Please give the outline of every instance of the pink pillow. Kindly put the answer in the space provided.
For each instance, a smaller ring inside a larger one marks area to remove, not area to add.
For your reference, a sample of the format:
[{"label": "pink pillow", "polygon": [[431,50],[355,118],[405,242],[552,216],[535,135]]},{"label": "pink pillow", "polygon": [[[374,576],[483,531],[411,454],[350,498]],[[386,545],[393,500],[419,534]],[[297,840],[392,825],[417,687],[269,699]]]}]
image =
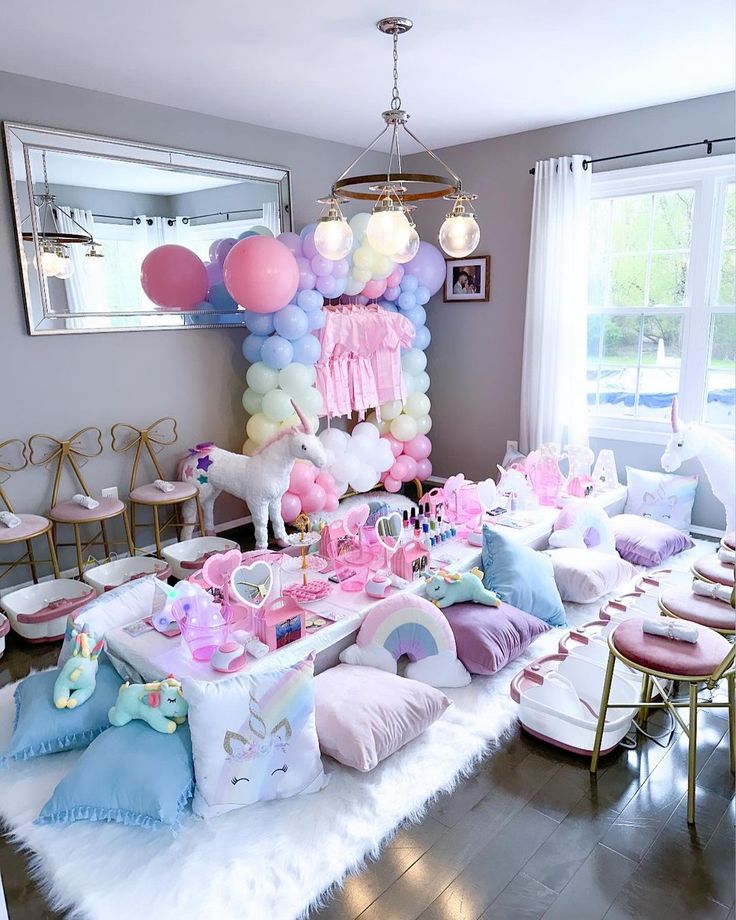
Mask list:
[{"label": "pink pillow", "polygon": [[632,580],[638,573],[634,566],[617,555],[588,549],[561,548],[547,551],[547,554],[552,561],[554,570],[554,578],[561,597],[565,601],[576,603],[590,603],[613,591],[623,583]]},{"label": "pink pillow", "polygon": [[370,667],[341,664],[314,677],[316,726],[321,751],[345,765],[366,772],[423,732],[444,713],[451,702],[442,692],[426,684]]}]

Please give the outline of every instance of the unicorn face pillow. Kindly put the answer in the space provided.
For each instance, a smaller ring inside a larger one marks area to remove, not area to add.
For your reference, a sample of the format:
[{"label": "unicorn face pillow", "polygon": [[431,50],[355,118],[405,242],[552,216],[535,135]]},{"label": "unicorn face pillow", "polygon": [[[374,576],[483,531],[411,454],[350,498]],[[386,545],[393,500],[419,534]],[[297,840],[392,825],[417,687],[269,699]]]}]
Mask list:
[{"label": "unicorn face pillow", "polygon": [[279,671],[247,675],[218,682],[186,681],[196,781],[193,812],[202,817],[209,817],[260,801],[282,798],[319,791],[326,782],[321,760],[315,726],[313,692],[313,657]]}]

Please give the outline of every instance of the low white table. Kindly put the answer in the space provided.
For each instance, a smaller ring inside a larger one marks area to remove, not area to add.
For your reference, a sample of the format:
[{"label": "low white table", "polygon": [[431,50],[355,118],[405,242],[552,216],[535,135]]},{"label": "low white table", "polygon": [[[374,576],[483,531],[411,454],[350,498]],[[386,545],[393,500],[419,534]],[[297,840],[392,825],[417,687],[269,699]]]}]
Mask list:
[{"label": "low white table", "polygon": [[[311,652],[315,652],[315,671],[319,672],[335,665],[341,650],[353,643],[364,617],[378,601],[369,598],[364,592],[348,593],[336,586],[330,595],[309,609],[316,615],[333,611],[340,619],[260,659],[252,659],[237,673],[269,671],[290,665],[302,659]],[[106,640],[108,654],[124,674],[134,681],[152,681],[170,674],[211,681],[227,679],[233,675],[216,673],[207,662],[194,662],[180,637],[168,638],[152,630],[133,637],[122,626],[108,633]],[[488,518],[486,522],[501,529],[512,539],[537,550],[545,548],[559,509],[551,507],[540,507],[532,511],[510,513],[503,517],[533,522],[522,528],[516,529],[500,525],[498,519]],[[431,550],[431,565],[433,569],[443,568],[453,571],[467,571],[481,564],[481,549],[458,539]],[[622,487],[595,495],[590,500],[598,502],[610,516],[622,512],[626,498],[626,487]],[[418,593],[423,589],[424,579],[419,579],[402,590],[406,593]],[[299,572],[282,574],[282,587],[301,578]],[[395,588],[389,596],[399,593]]]}]

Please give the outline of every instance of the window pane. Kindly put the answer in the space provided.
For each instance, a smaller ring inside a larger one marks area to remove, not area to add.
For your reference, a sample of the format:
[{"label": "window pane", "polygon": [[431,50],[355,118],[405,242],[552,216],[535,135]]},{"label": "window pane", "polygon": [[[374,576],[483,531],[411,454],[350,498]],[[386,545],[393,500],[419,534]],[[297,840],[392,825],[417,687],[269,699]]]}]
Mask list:
[{"label": "window pane", "polygon": [[613,252],[645,251],[648,247],[651,204],[652,195],[640,195],[612,199],[612,217],[611,248]]},{"label": "window pane", "polygon": [[634,417],[635,413],[637,374],[636,367],[619,368],[603,366],[599,371],[599,401],[600,407],[599,414],[607,416],[622,417]]},{"label": "window pane", "polygon": [[611,203],[610,199],[600,199],[591,201],[589,265],[588,300],[590,306],[604,306],[607,280],[608,253],[610,249],[610,225]]},{"label": "window pane", "polygon": [[682,352],[682,318],[664,315],[644,317],[642,335],[642,354],[639,387],[638,418],[667,419],[672,399],[679,391],[680,368]]},{"label": "window pane", "polygon": [[599,353],[600,343],[603,327],[603,318],[599,315],[591,315],[588,317],[587,330],[587,352],[588,360],[597,363],[599,358]]},{"label": "window pane", "polygon": [[686,255],[666,253],[654,253],[651,258],[650,282],[649,291],[649,306],[681,306],[684,302],[687,278],[688,260]]},{"label": "window pane", "polygon": [[730,247],[736,246],[736,184],[730,182],[726,189],[725,202],[725,208],[723,232],[723,241],[722,245]]},{"label": "window pane", "polygon": [[711,339],[711,347],[707,385],[706,421],[712,424],[732,426],[734,421],[734,404],[736,400],[736,317],[732,314],[718,314],[713,317]]},{"label": "window pane", "polygon": [[736,303],[736,250],[732,249],[723,249],[720,271],[720,277],[718,293],[718,305],[728,305]]},{"label": "window pane", "polygon": [[692,212],[694,193],[693,189],[683,189],[654,195],[653,231],[652,248],[656,250],[661,249],[689,249],[691,240]]},{"label": "window pane", "polygon": [[611,268],[611,289],[610,300],[611,306],[630,306],[643,307],[645,303],[646,255],[625,256],[613,256]]},{"label": "window pane", "polygon": [[602,352],[602,363],[617,364],[636,365],[638,361],[639,343],[641,323],[641,315],[636,314],[629,316],[605,316],[603,345]]}]

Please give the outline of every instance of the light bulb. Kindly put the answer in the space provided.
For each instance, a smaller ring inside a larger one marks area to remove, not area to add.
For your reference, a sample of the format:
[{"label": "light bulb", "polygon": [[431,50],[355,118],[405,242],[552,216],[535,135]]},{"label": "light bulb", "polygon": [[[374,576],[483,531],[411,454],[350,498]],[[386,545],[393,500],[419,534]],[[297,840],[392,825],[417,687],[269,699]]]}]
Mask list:
[{"label": "light bulb", "polygon": [[56,273],[56,277],[66,280],[72,276],[74,272],[74,266],[72,260],[67,256],[58,259],[58,267]]},{"label": "light bulb", "polygon": [[320,220],[314,232],[314,244],[317,251],[324,258],[333,261],[344,259],[350,252],[353,245],[353,231],[345,218],[341,215],[329,215],[325,218]]},{"label": "light bulb", "polygon": [[[60,267],[60,261],[58,256],[55,252],[51,251],[42,250],[41,255],[41,260],[40,271],[47,277],[55,277],[57,272]],[[37,258],[34,258],[34,264],[38,270],[39,267]]]},{"label": "light bulb", "polygon": [[480,229],[473,214],[463,213],[451,213],[444,221],[439,232],[439,241],[442,248],[448,255],[454,258],[462,258],[472,253],[478,246],[480,239]]},{"label": "light bulb", "polygon": [[401,251],[407,246],[411,232],[411,226],[403,211],[390,205],[373,212],[367,224],[366,234],[371,247],[381,254],[392,257],[394,253]]},{"label": "light bulb", "polygon": [[400,250],[391,254],[391,259],[395,262],[403,264],[411,261],[418,252],[421,241],[416,228],[412,225],[406,246]]}]

